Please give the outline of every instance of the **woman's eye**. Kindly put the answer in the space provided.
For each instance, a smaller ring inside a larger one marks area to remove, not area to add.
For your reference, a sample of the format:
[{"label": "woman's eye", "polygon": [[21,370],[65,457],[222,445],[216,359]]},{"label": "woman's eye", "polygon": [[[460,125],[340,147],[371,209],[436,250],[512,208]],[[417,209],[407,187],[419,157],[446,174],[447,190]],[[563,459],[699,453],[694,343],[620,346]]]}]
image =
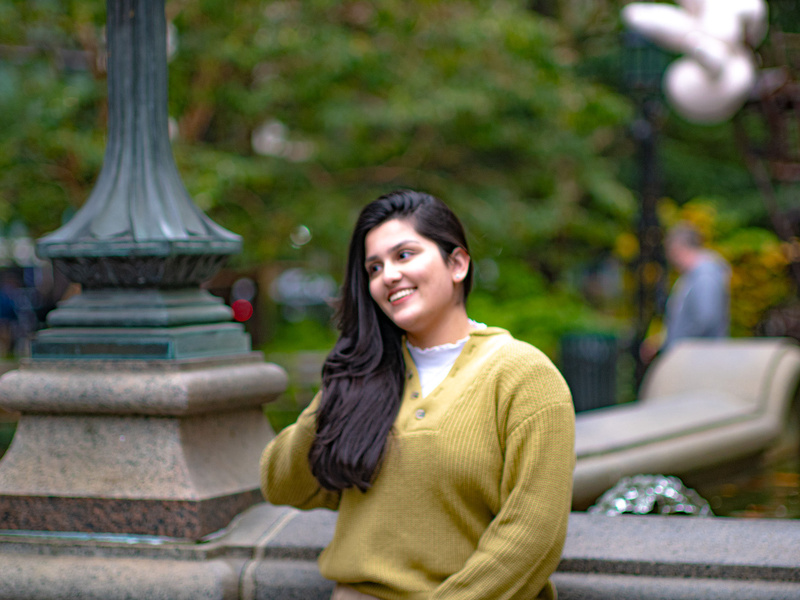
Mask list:
[{"label": "woman's eye", "polygon": [[407,250],[403,250],[398,253],[398,257],[399,259],[403,259],[410,258],[413,254],[411,251]]},{"label": "woman's eye", "polygon": [[372,264],[367,266],[367,268],[368,274],[372,275],[379,272],[380,270],[380,265],[376,264]]}]

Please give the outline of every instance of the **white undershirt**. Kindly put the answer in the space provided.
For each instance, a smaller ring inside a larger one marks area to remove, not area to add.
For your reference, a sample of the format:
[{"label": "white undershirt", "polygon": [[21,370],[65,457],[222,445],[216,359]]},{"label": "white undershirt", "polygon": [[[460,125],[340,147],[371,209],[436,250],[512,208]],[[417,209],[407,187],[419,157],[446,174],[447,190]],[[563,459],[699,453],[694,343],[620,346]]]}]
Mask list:
[{"label": "white undershirt", "polygon": [[[468,335],[458,341],[428,348],[418,348],[406,342],[407,347],[419,374],[422,396],[425,397],[445,379],[469,338]],[[487,328],[485,324],[470,320],[473,329],[480,329]]]}]

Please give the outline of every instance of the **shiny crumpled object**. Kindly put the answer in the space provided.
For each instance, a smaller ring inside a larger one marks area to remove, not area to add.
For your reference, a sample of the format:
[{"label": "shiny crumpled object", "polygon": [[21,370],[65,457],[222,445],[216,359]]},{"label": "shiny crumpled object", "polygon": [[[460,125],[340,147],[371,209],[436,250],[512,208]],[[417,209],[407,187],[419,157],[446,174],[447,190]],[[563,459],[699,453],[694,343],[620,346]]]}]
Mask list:
[{"label": "shiny crumpled object", "polygon": [[593,506],[588,509],[588,513],[599,513],[611,516],[623,514],[658,514],[665,515],[676,514],[694,516],[714,516],[709,503],[695,491],[685,486],[679,478],[672,476],[639,474],[631,477],[625,477],[601,496]]}]

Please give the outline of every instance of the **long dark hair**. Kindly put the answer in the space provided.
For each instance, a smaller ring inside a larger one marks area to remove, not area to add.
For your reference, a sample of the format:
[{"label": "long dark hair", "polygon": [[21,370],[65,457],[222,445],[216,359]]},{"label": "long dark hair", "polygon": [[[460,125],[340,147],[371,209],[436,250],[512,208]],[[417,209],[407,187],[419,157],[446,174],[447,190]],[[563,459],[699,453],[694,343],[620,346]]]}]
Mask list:
[{"label": "long dark hair", "polygon": [[[449,261],[453,251],[460,247],[469,253],[464,229],[455,214],[441,201],[431,195],[409,190],[400,190],[382,196],[365,207],[357,220],[350,243],[345,279],[337,312],[337,321],[340,337],[325,361],[322,372],[322,397],[317,413],[317,432],[308,455],[312,472],[323,487],[332,490],[341,490],[354,486],[365,492],[369,488],[383,460],[389,435],[401,403],[405,377],[405,365],[401,348],[402,331],[387,317],[370,296],[368,278],[365,266],[365,238],[373,228],[391,219],[406,219],[419,234],[436,243],[445,261]],[[465,303],[472,284],[472,268],[471,263],[462,287]]]}]

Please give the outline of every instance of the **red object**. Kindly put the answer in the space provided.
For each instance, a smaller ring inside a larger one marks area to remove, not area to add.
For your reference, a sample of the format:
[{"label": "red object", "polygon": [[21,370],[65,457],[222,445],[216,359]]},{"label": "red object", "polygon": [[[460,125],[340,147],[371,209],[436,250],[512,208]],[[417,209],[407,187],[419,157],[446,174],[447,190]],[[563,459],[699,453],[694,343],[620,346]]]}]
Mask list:
[{"label": "red object", "polygon": [[240,299],[233,302],[231,306],[233,313],[234,320],[241,322],[247,321],[253,315],[253,306],[248,300]]}]

